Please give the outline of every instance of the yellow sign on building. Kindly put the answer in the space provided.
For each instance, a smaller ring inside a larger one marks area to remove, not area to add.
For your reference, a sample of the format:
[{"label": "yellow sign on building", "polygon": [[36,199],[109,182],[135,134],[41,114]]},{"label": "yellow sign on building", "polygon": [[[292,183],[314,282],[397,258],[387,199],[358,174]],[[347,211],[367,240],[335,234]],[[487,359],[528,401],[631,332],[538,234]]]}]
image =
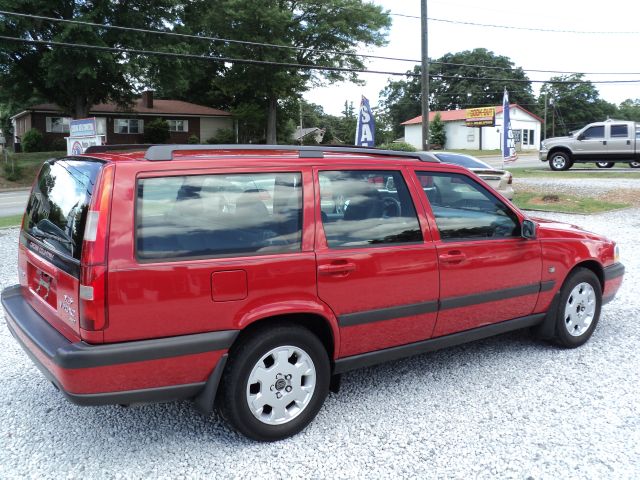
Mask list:
[{"label": "yellow sign on building", "polygon": [[495,126],[495,107],[482,107],[476,108],[467,109],[465,124],[469,127]]}]

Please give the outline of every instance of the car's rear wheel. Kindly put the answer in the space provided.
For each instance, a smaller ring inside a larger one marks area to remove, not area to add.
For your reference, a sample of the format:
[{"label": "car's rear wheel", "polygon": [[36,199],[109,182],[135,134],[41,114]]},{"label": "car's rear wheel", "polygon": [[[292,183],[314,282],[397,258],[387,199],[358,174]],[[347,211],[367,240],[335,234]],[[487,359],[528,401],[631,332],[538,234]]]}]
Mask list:
[{"label": "car's rear wheel", "polygon": [[549,164],[551,169],[555,171],[559,171],[568,170],[572,165],[569,155],[563,152],[554,152],[549,160]]},{"label": "car's rear wheel", "polygon": [[631,161],[633,162],[629,162],[630,167],[635,168],[640,168],[640,162],[636,161]]},{"label": "car's rear wheel", "polygon": [[599,168],[612,168],[615,164],[615,162],[596,162],[596,166]]},{"label": "car's rear wheel", "polygon": [[306,328],[289,324],[279,325],[257,330],[242,340],[232,353],[224,375],[218,400],[222,415],[236,430],[250,438],[261,441],[273,441],[286,438],[299,432],[311,422],[323,404],[329,388],[330,368],[327,351],[318,338]]},{"label": "car's rear wheel", "polygon": [[602,289],[599,279],[591,270],[584,268],[578,268],[569,275],[560,291],[560,297],[555,314],[555,340],[559,345],[569,348],[575,348],[587,342],[595,329],[599,319],[602,301]]}]

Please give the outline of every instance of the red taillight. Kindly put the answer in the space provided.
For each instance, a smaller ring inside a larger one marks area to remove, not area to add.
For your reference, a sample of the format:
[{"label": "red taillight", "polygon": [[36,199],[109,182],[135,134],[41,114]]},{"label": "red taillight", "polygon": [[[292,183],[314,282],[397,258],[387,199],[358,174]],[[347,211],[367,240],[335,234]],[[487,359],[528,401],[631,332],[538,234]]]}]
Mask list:
[{"label": "red taillight", "polygon": [[79,299],[79,316],[80,328],[87,331],[97,331],[102,330],[107,326],[106,303],[106,266],[92,265],[94,266],[82,266],[81,273]]},{"label": "red taillight", "polygon": [[82,250],[79,301],[79,321],[83,339],[97,341],[101,340],[90,333],[103,330],[107,325],[106,299],[107,283],[107,265],[108,231],[115,165],[107,165],[102,170],[99,183],[99,187],[93,195],[90,208],[87,214],[84,233]]}]

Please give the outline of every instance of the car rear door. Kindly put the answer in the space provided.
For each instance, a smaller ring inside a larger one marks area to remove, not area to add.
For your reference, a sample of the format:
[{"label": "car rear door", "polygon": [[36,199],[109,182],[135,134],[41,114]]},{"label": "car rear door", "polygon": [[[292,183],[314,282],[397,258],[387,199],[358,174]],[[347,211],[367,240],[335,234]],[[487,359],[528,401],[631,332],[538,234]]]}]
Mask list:
[{"label": "car rear door", "polygon": [[319,297],[328,304],[338,318],[341,338],[340,356],[344,357],[430,338],[435,323],[438,297],[438,277],[436,252],[429,236],[428,224],[424,215],[415,205],[419,197],[409,191],[402,169],[380,169],[358,166],[331,167],[314,170],[316,199],[323,199],[316,207],[316,250]]},{"label": "car rear door", "polygon": [[607,149],[607,159],[629,159],[633,158],[635,145],[635,131],[632,131],[627,123],[613,123],[607,126],[609,130],[608,134]]},{"label": "car rear door", "polygon": [[443,171],[433,172],[416,169],[416,183],[423,187],[423,198],[430,221],[438,259],[440,275],[440,308],[433,336],[436,337],[529,315],[533,312],[541,286],[541,249],[539,241],[522,238],[520,234],[520,219],[518,215],[480,183],[469,175]]}]

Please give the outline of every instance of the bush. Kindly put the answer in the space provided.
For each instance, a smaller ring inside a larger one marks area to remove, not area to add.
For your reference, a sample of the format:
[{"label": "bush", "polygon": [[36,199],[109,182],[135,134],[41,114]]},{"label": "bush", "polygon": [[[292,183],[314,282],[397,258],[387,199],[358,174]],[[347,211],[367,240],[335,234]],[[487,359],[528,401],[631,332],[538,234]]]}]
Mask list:
[{"label": "bush", "polygon": [[446,134],[445,125],[441,118],[440,112],[437,112],[430,126],[430,138],[429,143],[434,146],[439,146],[441,150],[446,144]]},{"label": "bush", "polygon": [[389,150],[400,151],[411,152],[415,152],[418,150],[410,144],[403,142],[398,142],[396,143],[391,143],[381,144],[378,148]]},{"label": "bush", "polygon": [[219,129],[216,133],[216,135],[206,140],[206,143],[211,144],[231,144],[235,143],[235,135],[232,129]]},{"label": "bush", "polygon": [[168,122],[161,119],[157,119],[152,121],[145,125],[144,130],[144,137],[145,143],[154,144],[159,144],[166,143],[168,139],[169,141],[170,135]]},{"label": "bush", "polygon": [[9,181],[16,181],[20,180],[23,176],[23,170],[21,166],[16,163],[14,159],[11,159],[7,162],[3,162],[3,171],[5,179]]},{"label": "bush", "polygon": [[188,144],[199,144],[200,142],[200,141],[199,137],[195,135],[191,135],[188,139]]},{"label": "bush", "polygon": [[66,151],[67,149],[67,143],[65,139],[59,138],[55,138],[57,139],[53,139],[50,143],[50,150],[53,151]]},{"label": "bush", "polygon": [[23,152],[38,152],[45,151],[43,135],[38,129],[32,128],[23,135],[21,140],[22,148]]}]

